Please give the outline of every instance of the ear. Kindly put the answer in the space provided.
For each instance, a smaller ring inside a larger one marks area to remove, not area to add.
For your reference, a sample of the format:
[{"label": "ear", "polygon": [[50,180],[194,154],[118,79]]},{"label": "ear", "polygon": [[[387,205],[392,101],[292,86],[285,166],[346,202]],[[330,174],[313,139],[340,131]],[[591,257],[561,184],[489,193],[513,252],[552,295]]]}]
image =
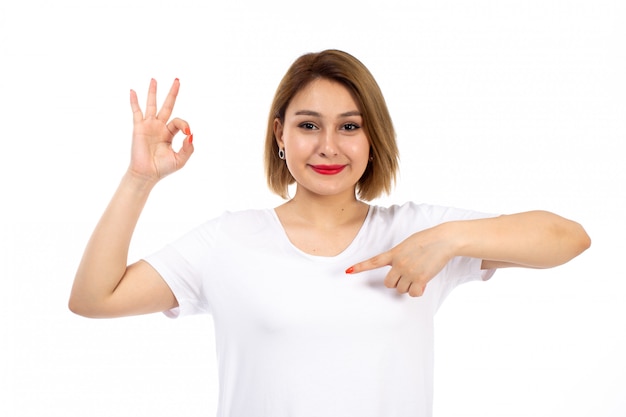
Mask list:
[{"label": "ear", "polygon": [[284,143],[282,138],[283,134],[283,126],[279,118],[275,118],[274,120],[273,127],[274,135],[278,144],[279,148],[284,148]]}]

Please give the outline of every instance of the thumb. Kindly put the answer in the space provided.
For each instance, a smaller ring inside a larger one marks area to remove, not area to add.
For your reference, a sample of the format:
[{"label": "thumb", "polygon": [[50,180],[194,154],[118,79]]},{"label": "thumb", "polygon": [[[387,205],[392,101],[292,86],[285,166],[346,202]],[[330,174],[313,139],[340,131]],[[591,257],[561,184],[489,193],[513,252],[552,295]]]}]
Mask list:
[{"label": "thumb", "polygon": [[363,261],[352,266],[346,269],[345,274],[353,274],[358,273],[391,265],[391,252],[384,252],[367,260]]},{"label": "thumb", "polygon": [[184,140],[181,147],[177,153],[176,152],[176,157],[179,167],[184,166],[189,159],[193,153],[194,149],[193,142],[193,133],[190,133]]}]

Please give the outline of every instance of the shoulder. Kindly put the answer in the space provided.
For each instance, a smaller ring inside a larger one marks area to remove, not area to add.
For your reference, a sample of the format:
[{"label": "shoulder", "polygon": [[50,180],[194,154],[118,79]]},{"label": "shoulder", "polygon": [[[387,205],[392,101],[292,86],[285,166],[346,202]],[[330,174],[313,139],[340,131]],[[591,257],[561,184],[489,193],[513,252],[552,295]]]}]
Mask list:
[{"label": "shoulder", "polygon": [[217,218],[223,222],[237,222],[254,223],[259,221],[264,222],[269,220],[272,216],[272,209],[246,209],[248,210],[232,211],[225,211]]},{"label": "shoulder", "polygon": [[265,228],[274,221],[274,216],[271,209],[248,209],[250,210],[232,211],[226,211],[217,217],[213,218],[200,225],[198,229],[215,233],[222,232],[231,233],[239,231],[250,233],[254,233]]},{"label": "shoulder", "polygon": [[267,239],[271,238],[276,232],[277,218],[272,209],[251,209],[239,211],[227,211],[217,218],[207,223],[204,227],[208,226],[210,231],[216,242],[242,242]]},{"label": "shoulder", "polygon": [[264,210],[261,209],[257,210],[227,211],[198,225],[190,230],[177,241],[194,244],[202,244],[211,246],[224,237],[250,236],[267,229],[273,219],[271,210],[268,209]]},{"label": "shoulder", "polygon": [[409,201],[402,204],[397,204],[385,207],[383,206],[372,206],[372,217],[386,222],[415,224],[416,222],[424,227],[431,226],[448,221],[476,219],[496,216],[494,214],[454,207],[448,207],[440,205],[423,203],[417,203]]},{"label": "shoulder", "polygon": [[441,211],[445,210],[445,207],[422,203],[417,203],[409,201],[402,204],[396,204],[388,206],[380,206],[374,205],[371,207],[373,216],[390,220],[395,219],[414,218],[418,217],[423,218],[428,218]]}]

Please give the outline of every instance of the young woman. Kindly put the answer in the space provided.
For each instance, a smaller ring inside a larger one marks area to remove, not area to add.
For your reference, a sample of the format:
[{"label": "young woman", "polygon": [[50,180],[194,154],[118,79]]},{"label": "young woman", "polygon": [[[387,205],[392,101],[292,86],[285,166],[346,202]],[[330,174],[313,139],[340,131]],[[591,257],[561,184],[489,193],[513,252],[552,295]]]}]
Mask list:
[{"label": "young woman", "polygon": [[[295,195],[278,208],[228,213],[207,222],[146,259],[127,266],[127,254],[133,230],[152,188],[165,176],[182,168],[193,153],[193,136],[186,120],[170,119],[180,85],[176,79],[161,109],[157,109],[155,80],[151,80],[145,114],[139,106],[136,92],[130,91],[134,124],[131,163],[93,234],[77,272],[69,303],[71,311],[89,317],[111,317],[161,312],[171,317],[210,312],[215,320],[220,385],[219,416],[381,416],[431,416],[433,376],[433,316],[453,287],[470,280],[488,279],[497,268],[511,266],[546,268],[565,263],[589,247],[590,239],[579,224],[545,211],[496,216],[476,212],[414,203],[388,207],[371,206],[365,203],[390,190],[396,174],[398,157],[394,131],[383,96],[372,75],[357,59],[341,51],[330,50],[301,56],[288,71],[277,90],[269,118],[265,154],[267,180],[271,190],[286,198],[288,185],[295,182]],[[187,137],[177,153],[170,144],[181,130]]]}]

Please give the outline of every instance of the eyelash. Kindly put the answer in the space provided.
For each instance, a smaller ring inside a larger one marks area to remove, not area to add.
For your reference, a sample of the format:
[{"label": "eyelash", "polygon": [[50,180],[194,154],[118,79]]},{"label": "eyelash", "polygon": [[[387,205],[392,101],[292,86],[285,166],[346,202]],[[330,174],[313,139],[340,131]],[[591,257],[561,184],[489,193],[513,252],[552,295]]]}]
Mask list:
[{"label": "eyelash", "polygon": [[343,129],[347,130],[348,131],[354,131],[360,129],[360,125],[359,125],[355,123],[345,123],[347,124],[343,125]]},{"label": "eyelash", "polygon": [[[355,123],[347,123],[343,125],[342,124],[342,129],[348,131],[353,131],[357,130],[361,128],[361,126]],[[299,127],[304,129],[311,130],[318,127],[313,123],[309,122],[304,122],[299,125]]]},{"label": "eyelash", "polygon": [[299,127],[304,128],[302,129],[312,130],[317,127],[312,123],[310,122],[304,122],[299,125]]}]

